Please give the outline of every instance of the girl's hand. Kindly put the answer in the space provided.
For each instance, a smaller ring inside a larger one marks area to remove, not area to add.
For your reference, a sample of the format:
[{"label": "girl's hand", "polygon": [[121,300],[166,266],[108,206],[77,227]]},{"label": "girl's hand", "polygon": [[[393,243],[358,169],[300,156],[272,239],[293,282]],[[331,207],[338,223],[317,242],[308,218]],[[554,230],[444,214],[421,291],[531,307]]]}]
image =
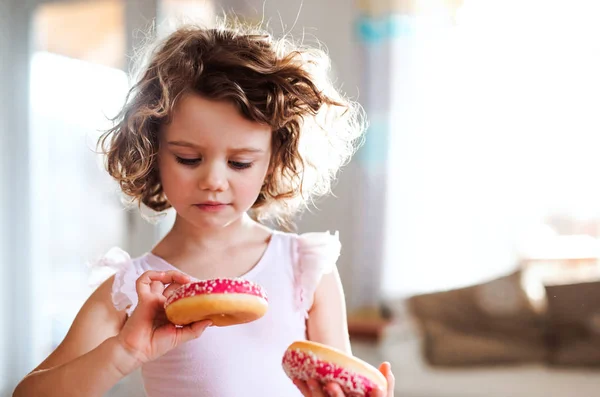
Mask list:
[{"label": "girl's hand", "polygon": [[[169,294],[178,287],[191,281],[189,277],[177,271],[160,272],[152,271],[147,271],[140,276],[136,282],[136,288],[138,296],[138,304],[117,337],[120,344],[141,364],[154,360],[181,344],[188,341],[199,337],[211,322],[207,320],[193,323],[182,327],[177,327],[167,319],[164,308],[164,304]],[[168,288],[164,287],[169,284]]]},{"label": "girl's hand", "polygon": [[[313,379],[306,382],[297,379],[293,382],[300,390],[304,397],[346,397],[339,384],[331,382],[323,386],[317,380]],[[366,397],[393,397],[394,395],[395,379],[388,362],[385,362],[380,365],[379,369],[386,378],[387,380],[388,387],[386,391],[382,390],[378,390],[371,393]]]}]

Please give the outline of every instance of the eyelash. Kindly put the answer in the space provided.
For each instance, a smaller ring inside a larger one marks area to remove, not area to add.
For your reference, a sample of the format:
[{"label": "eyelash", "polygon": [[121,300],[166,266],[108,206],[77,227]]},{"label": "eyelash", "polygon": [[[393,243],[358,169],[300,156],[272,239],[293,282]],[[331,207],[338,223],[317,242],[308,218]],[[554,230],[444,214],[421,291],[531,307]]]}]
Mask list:
[{"label": "eyelash", "polygon": [[237,170],[242,170],[250,168],[253,164],[252,162],[246,163],[242,162],[230,161],[229,163],[231,167]]},{"label": "eyelash", "polygon": [[183,158],[176,156],[176,161],[181,164],[188,166],[193,166],[198,164],[200,160],[201,159],[189,159]]},{"label": "eyelash", "polygon": [[[194,166],[198,164],[201,160],[200,158],[190,159],[183,158],[176,156],[176,160],[177,162],[186,166]],[[242,170],[250,168],[253,164],[252,162],[246,163],[243,162],[229,161],[230,166],[234,169],[237,170]]]}]

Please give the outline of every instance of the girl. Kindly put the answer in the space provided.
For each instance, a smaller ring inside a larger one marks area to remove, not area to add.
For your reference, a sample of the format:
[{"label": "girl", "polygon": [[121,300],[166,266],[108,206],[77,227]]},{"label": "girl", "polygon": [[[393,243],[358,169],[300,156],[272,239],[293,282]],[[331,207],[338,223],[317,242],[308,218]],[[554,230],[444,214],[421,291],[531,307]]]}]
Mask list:
[{"label": "girl", "polygon": [[[112,267],[116,273],[97,288],[85,303],[61,345],[19,384],[13,396],[101,396],[122,378],[141,366],[147,396],[201,396],[228,397],[251,396],[344,396],[337,384],[320,385],[315,379],[305,383],[288,379],[280,366],[284,350],[293,340],[310,339],[350,352],[343,292],[335,265],[340,251],[339,236],[328,233],[291,234],[270,229],[264,223],[271,220],[289,228],[293,216],[315,197],[328,193],[339,168],[348,162],[363,134],[360,107],[335,91],[326,76],[328,64],[324,53],[275,40],[258,30],[182,27],[157,45],[114,125],[98,142],[107,156],[106,167],[126,195],[157,212],[173,207],[177,216],[171,231],[148,253],[132,260],[124,251],[114,250],[101,263]],[[261,284],[269,294],[269,310],[263,318],[251,323],[218,329],[204,320],[181,328],[167,322],[162,305],[171,291],[190,281],[217,277],[243,277]],[[388,362],[379,368],[388,379],[389,390],[378,392],[377,396],[392,396],[394,381]]]}]

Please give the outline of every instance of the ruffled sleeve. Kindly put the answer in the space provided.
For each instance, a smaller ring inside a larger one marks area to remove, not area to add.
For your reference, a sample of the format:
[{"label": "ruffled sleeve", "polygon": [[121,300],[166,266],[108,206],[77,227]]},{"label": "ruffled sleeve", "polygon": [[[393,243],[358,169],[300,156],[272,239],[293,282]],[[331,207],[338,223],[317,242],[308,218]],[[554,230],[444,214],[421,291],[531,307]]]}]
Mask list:
[{"label": "ruffled sleeve", "polygon": [[[135,288],[136,280],[144,271],[135,266],[129,254],[118,247],[114,247],[107,252],[104,256],[90,264],[91,270],[91,285],[97,285],[112,275],[115,276],[112,288],[112,298],[113,304],[118,311],[126,310],[127,314],[131,315],[137,303],[137,294]],[[103,279],[99,283],[98,279]]]},{"label": "ruffled sleeve", "polygon": [[295,240],[293,248],[294,260],[294,274],[296,298],[296,302],[299,310],[303,311],[305,317],[308,317],[308,312],[312,306],[315,291],[323,275],[333,271],[340,254],[341,246],[337,230],[333,235],[328,231],[326,232],[317,232],[301,234]]}]

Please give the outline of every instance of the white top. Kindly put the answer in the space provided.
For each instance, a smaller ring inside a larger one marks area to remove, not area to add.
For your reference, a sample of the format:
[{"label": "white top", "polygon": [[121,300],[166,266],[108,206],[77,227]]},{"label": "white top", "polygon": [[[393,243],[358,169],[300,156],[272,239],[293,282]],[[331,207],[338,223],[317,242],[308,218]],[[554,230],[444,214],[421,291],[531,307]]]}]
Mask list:
[{"label": "white top", "polygon": [[[278,232],[274,232],[265,252],[257,265],[241,277],[259,284],[266,290],[269,302],[268,312],[262,318],[250,323],[226,327],[208,327],[200,338],[181,345],[156,360],[143,365],[142,372],[145,389],[149,397],[177,396],[182,397],[226,397],[301,396],[300,392],[283,371],[281,363],[285,349],[295,340],[306,340],[306,319],[313,300],[314,293],[322,275],[332,271],[340,254],[341,245],[337,234],[323,233],[309,233],[300,235]],[[116,308],[131,314],[137,303],[134,283],[142,273],[148,270],[164,271],[177,269],[151,252],[133,260],[122,250],[114,248],[100,261],[100,265],[107,266],[116,271],[113,287],[113,301]]]}]

